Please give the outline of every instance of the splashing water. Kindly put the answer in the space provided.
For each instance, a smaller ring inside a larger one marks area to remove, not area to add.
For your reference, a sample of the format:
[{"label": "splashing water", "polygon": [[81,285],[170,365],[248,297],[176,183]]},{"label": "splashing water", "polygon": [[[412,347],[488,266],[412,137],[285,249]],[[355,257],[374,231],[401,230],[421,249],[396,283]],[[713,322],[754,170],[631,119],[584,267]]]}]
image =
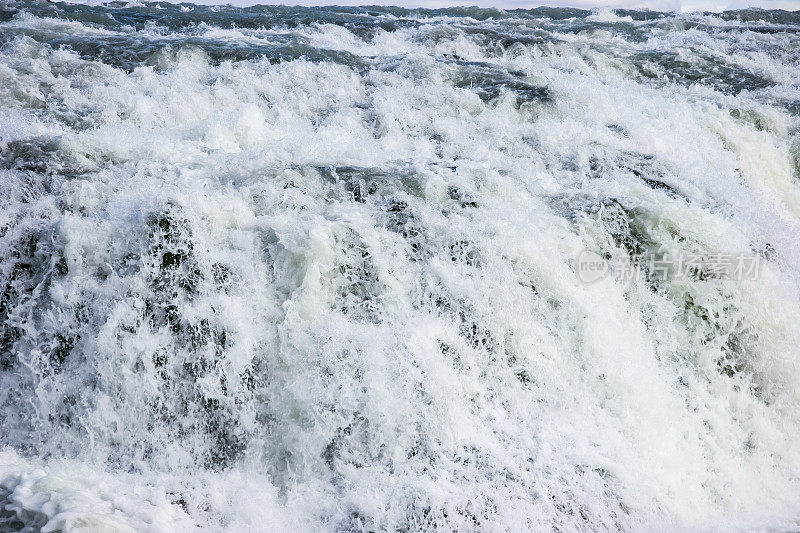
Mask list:
[{"label": "splashing water", "polygon": [[[222,7],[134,3],[90,6],[6,1],[0,5],[0,451],[0,529],[84,531],[636,530],[790,526],[800,515],[800,185],[800,14],[774,11],[684,15],[630,11],[338,8]],[[641,254],[751,254],[761,259],[757,278],[643,276],[626,283],[610,277],[584,284],[575,273],[575,257],[583,250],[647,269]]]}]

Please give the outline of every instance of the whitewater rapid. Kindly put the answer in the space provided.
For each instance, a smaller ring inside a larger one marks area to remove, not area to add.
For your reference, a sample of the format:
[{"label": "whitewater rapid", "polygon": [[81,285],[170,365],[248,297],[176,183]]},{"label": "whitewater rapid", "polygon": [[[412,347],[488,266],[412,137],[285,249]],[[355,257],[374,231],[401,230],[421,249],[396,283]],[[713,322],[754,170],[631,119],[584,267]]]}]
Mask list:
[{"label": "whitewater rapid", "polygon": [[[794,526],[800,511],[800,14],[764,11],[685,15],[629,11],[338,8],[216,7],[138,3],[95,6],[4,0],[0,4],[0,529],[35,531],[673,531]],[[755,277],[655,275],[641,257],[747,255],[759,260]],[[578,276],[576,258],[585,251],[644,272],[630,281],[607,276],[587,284]]]}]

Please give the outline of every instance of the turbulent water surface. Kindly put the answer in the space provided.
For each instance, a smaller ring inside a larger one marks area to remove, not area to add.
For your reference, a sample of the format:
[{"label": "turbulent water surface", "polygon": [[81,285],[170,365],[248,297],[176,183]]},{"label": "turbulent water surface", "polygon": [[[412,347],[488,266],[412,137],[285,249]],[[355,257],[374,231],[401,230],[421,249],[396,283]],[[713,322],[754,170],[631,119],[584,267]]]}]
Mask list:
[{"label": "turbulent water surface", "polygon": [[[689,15],[628,11],[349,8],[209,7],[152,3],[93,6],[2,0],[0,15],[0,530],[49,531],[399,531],[660,530],[790,527],[800,508],[800,13],[757,11]],[[748,254],[760,261],[757,277],[732,277],[696,269],[689,275],[656,275],[645,256]],[[574,259],[585,249],[643,274],[581,283]]]}]

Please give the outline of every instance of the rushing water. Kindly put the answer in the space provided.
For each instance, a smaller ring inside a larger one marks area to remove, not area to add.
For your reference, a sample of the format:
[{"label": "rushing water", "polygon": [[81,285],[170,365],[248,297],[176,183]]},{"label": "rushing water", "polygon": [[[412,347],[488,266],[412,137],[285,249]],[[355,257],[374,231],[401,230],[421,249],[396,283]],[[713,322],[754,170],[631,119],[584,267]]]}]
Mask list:
[{"label": "rushing water", "polygon": [[[96,6],[1,1],[0,15],[0,529],[84,531],[410,531],[680,530],[791,526],[800,508],[800,13],[761,11],[685,15],[629,11],[356,8],[210,7],[158,3]],[[749,254],[760,261],[756,278],[703,272],[657,276],[643,256]],[[642,269],[643,276],[583,283],[575,273],[582,250]]]}]

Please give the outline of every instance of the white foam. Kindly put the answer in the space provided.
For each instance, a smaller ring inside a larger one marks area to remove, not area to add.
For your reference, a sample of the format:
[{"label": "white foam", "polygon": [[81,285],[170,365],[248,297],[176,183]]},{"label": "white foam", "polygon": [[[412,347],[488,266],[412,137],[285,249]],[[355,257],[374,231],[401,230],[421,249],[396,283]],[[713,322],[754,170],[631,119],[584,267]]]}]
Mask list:
[{"label": "white foam", "polygon": [[[629,41],[599,32],[557,34],[554,42],[501,49],[435,20],[365,40],[337,25],[315,25],[295,32],[314,46],[363,56],[367,64],[391,66],[366,72],[336,63],[246,61],[216,63],[195,47],[164,53],[155,64],[125,72],[17,38],[0,53],[0,137],[5,148],[12,141],[54,142],[42,161],[68,177],[36,188],[20,168],[3,169],[2,242],[8,251],[35,233],[46,273],[8,319],[20,329],[15,371],[0,373],[1,440],[12,447],[0,454],[0,476],[8,510],[43,514],[50,529],[162,531],[187,530],[479,529],[520,531],[546,529],[692,530],[770,525],[799,516],[799,354],[800,194],[791,149],[798,120],[764,102],[765,95],[795,94],[798,79],[787,59],[754,51],[745,37],[730,60],[742,68],[768,72],[778,86],[728,95],[706,85],[645,78],[631,59],[641,50],[681,47],[692,62],[697,47],[719,54],[732,42],[695,31],[654,28],[649,40]],[[628,257],[613,228],[628,217],[641,247],[671,253],[770,253],[758,281],[677,279],[655,291],[644,281],[580,283],[573,262],[582,249]],[[453,86],[466,61],[481,61],[479,68],[521,70],[520,81],[548,87],[552,101],[519,104],[509,90],[490,102],[479,98],[480,82]],[[195,37],[244,41],[270,40],[270,32],[206,28],[193,29]],[[54,353],[65,335],[74,343],[61,364]],[[53,31],[70,33],[76,23],[40,21]],[[633,167],[669,187],[672,193],[645,184]],[[4,270],[19,262],[11,251],[2,257]],[[34,26],[31,18],[17,17],[7,24]],[[360,203],[372,180],[379,191]],[[593,21],[621,22],[600,11]],[[60,256],[67,272],[56,274]]]}]

